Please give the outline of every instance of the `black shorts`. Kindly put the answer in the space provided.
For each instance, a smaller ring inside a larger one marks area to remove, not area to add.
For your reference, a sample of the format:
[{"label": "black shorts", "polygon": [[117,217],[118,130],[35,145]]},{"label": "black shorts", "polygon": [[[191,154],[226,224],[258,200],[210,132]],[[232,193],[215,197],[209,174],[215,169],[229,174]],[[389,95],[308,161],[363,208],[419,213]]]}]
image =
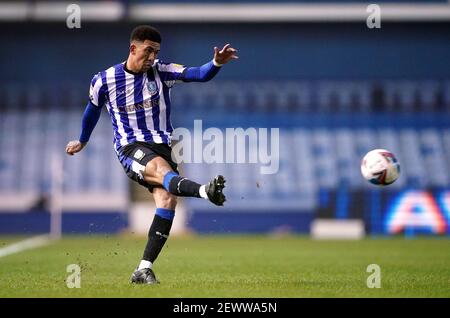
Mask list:
[{"label": "black shorts", "polygon": [[128,177],[145,187],[152,193],[154,187],[162,187],[162,185],[156,185],[150,184],[144,181],[142,173],[147,163],[156,157],[161,157],[168,162],[174,172],[178,173],[177,165],[172,159],[170,146],[166,144],[159,144],[148,142],[143,142],[137,141],[125,146],[119,151],[118,157]]}]

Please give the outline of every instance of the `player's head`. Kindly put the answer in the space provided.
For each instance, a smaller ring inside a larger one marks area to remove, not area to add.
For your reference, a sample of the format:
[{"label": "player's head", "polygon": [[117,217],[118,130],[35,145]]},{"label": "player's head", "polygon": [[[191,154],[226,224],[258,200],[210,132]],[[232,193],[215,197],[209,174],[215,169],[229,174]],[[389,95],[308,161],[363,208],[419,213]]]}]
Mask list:
[{"label": "player's head", "polygon": [[133,61],[133,64],[136,65],[140,72],[145,72],[149,70],[153,64],[160,50],[161,36],[158,30],[153,27],[145,25],[141,25],[134,28],[131,34],[130,39],[130,57]]}]

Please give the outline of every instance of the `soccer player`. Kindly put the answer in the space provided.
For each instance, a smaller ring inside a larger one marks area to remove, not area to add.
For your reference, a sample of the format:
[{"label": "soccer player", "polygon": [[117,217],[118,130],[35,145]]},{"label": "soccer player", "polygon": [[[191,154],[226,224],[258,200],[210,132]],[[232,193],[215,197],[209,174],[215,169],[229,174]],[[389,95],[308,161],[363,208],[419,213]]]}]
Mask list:
[{"label": "soccer player", "polygon": [[237,58],[236,50],[227,44],[220,50],[214,46],[214,59],[199,67],[187,67],[178,64],[161,62],[157,57],[160,51],[161,35],[154,27],[144,25],[136,27],[131,34],[128,60],[115,65],[95,75],[91,82],[89,100],[82,119],[82,128],[79,140],[70,141],[66,148],[66,153],[72,155],[80,151],[85,147],[100,116],[102,107],[107,107],[113,126],[115,151],[128,177],[145,187],[153,194],[156,205],[156,212],[148,234],[148,239],[142,259],[131,277],[131,283],[158,284],[152,266],[168,237],[171,228],[178,196],[204,198],[221,207],[226,200],[223,192],[225,180],[220,174],[204,186],[179,175],[176,164],[171,158],[171,134],[173,130],[170,118],[171,109],[170,90],[176,82],[205,82],[211,80],[219,71],[221,66]]}]

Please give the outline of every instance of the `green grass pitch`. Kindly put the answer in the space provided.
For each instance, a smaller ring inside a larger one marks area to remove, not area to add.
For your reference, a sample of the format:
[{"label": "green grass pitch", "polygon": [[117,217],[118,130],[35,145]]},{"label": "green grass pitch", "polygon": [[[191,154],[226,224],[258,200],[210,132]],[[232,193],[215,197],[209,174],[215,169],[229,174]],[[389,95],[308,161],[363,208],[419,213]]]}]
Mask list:
[{"label": "green grass pitch", "polygon": [[[366,239],[359,241],[315,241],[306,237],[288,236],[277,237],[259,236],[203,236],[171,237],[153,267],[161,285],[131,285],[129,281],[130,275],[140,259],[146,238],[123,236],[98,236],[68,237],[43,247],[0,258],[0,297],[228,297],[425,297],[450,297],[450,240],[444,238],[436,239],[417,238],[408,240],[401,238]],[[78,264],[81,268],[81,288],[68,288],[65,281],[69,274],[65,271],[69,264]],[[378,264],[381,269],[381,288],[368,288],[366,282],[371,273],[366,272],[368,264]],[[0,248],[6,246],[19,238],[0,237]]]}]

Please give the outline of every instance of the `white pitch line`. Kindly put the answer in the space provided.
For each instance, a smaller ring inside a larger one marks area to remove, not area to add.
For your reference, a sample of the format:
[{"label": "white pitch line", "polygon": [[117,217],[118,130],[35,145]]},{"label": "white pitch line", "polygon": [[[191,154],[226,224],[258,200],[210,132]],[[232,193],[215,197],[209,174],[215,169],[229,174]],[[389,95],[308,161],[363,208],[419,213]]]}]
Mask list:
[{"label": "white pitch line", "polygon": [[2,248],[0,248],[0,258],[9,255],[21,252],[26,250],[40,247],[46,245],[50,243],[52,239],[47,235],[39,235],[41,236],[36,236],[7,246]]}]

